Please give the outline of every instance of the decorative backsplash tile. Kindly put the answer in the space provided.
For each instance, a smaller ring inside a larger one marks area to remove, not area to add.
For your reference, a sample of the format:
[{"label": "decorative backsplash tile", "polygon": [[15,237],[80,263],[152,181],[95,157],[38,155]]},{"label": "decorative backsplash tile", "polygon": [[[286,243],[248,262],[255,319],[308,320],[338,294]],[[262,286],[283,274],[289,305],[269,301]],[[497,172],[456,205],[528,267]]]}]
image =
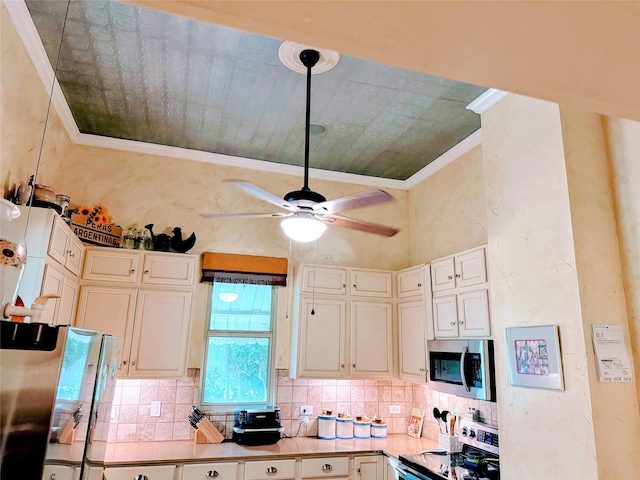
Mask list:
[{"label": "decorative backsplash tile", "polygon": [[[474,400],[431,391],[425,385],[395,380],[347,380],[291,379],[286,370],[278,370],[275,395],[276,403],[280,408],[282,426],[286,435],[316,436],[318,427],[317,416],[325,408],[354,415],[362,413],[371,418],[375,415],[383,417],[388,425],[388,433],[406,433],[408,415],[413,407],[424,408],[426,412],[422,436],[437,439],[439,427],[431,412],[434,407],[463,415],[470,406],[477,409],[483,422],[497,426],[497,409],[495,403]],[[192,406],[197,405],[199,396],[199,369],[189,369],[186,378],[170,380],[118,380],[115,391],[109,435],[109,442],[142,442],[176,440],[194,440],[195,431],[188,423],[187,418]],[[234,412],[211,412],[201,409],[218,430],[227,438],[231,438]],[[301,421],[300,407],[304,405],[313,405],[313,413],[306,424]],[[161,416],[150,417],[151,401],[161,401]],[[399,405],[400,414],[389,414],[390,405]]]}]

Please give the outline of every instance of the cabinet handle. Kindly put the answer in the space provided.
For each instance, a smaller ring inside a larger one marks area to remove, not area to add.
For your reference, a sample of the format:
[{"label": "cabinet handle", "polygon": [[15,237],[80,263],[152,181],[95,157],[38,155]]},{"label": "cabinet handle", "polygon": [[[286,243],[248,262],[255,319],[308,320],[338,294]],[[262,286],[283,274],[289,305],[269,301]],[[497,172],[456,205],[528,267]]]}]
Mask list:
[{"label": "cabinet handle", "polygon": [[209,470],[211,471],[206,472],[205,477],[210,478],[217,478],[219,474],[218,472],[214,470]]},{"label": "cabinet handle", "polygon": [[450,280],[454,278],[451,276],[446,277]]},{"label": "cabinet handle", "polygon": [[70,250],[68,250],[67,253],[70,257],[75,257],[75,254]]},{"label": "cabinet handle", "polygon": [[147,476],[143,474],[139,474],[134,477],[134,480],[149,480]]},{"label": "cabinet handle", "polygon": [[328,464],[326,464],[321,466],[321,470],[324,472],[330,472],[332,469],[332,465]]},{"label": "cabinet handle", "polygon": [[266,474],[271,475],[275,475],[278,471],[278,469],[277,468],[272,466],[273,467],[268,467],[265,471]]},{"label": "cabinet handle", "polygon": [[422,372],[426,372],[426,370],[427,369],[423,368],[418,369]]}]

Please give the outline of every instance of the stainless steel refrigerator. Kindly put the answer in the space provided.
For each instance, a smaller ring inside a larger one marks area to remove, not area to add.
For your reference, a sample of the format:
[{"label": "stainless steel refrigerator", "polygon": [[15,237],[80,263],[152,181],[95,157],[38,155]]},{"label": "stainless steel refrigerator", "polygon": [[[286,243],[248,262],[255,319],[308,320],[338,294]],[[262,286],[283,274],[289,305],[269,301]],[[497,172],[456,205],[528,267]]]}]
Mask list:
[{"label": "stainless steel refrigerator", "polygon": [[[88,440],[90,439],[90,424],[97,426],[96,413],[100,414],[97,387],[107,383],[99,381],[101,368],[106,375],[106,359],[119,347],[112,347],[108,356],[103,348],[106,337],[102,333],[73,327],[34,323],[19,323],[0,321],[0,421],[1,425],[0,450],[0,480],[46,479],[53,478],[50,472],[67,472],[71,478],[83,478]],[[57,478],[67,477],[58,473]]]}]

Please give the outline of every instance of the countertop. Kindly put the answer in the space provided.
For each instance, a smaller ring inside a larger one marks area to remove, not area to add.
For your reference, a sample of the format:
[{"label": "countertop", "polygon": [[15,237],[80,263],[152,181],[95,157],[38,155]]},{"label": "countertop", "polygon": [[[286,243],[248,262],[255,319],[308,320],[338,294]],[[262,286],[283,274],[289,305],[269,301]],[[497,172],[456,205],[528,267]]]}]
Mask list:
[{"label": "countertop", "polygon": [[219,444],[196,444],[192,441],[144,442],[132,443],[109,443],[106,449],[105,466],[119,466],[134,463],[184,463],[189,462],[242,460],[263,458],[326,455],[383,453],[396,458],[402,454],[413,454],[438,447],[438,441],[424,437],[416,439],[405,434],[393,434],[385,438],[342,440],[322,440],[312,437],[285,438],[272,445],[254,446],[245,446],[230,442]]}]

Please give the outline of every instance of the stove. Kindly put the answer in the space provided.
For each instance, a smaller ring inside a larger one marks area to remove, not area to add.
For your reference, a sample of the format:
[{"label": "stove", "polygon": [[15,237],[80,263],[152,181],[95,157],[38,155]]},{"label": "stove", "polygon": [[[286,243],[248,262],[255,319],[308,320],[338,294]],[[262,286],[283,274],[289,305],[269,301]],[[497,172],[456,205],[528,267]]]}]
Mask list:
[{"label": "stove", "polygon": [[464,444],[462,452],[449,454],[439,449],[431,450],[420,454],[400,455],[397,470],[401,479],[436,480],[499,480],[500,476],[499,467],[499,440],[497,428],[478,422],[462,419],[457,439]]}]

